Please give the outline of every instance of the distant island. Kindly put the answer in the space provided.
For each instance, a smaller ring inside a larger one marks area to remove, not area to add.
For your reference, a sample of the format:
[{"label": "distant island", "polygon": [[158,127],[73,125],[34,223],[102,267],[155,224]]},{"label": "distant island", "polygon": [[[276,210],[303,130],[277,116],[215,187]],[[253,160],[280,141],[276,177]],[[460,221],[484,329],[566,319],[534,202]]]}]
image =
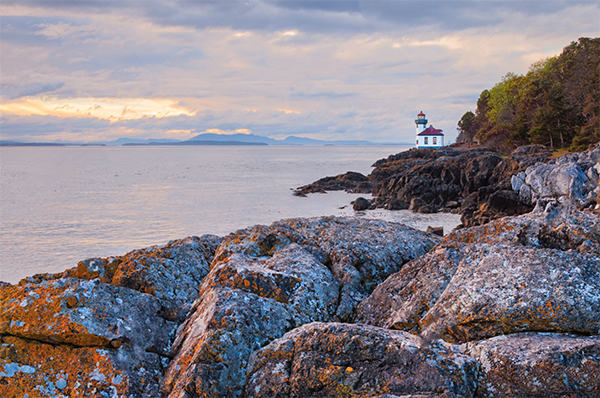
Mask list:
[{"label": "distant island", "polygon": [[267,143],[257,142],[230,141],[211,141],[207,140],[205,141],[197,140],[195,141],[167,142],[157,142],[153,141],[146,143],[125,143],[121,146],[267,146]]},{"label": "distant island", "polygon": [[29,146],[66,146],[65,144],[61,143],[29,143],[13,141],[0,141],[0,146],[4,147]]},{"label": "distant island", "polygon": [[338,140],[332,141],[312,139],[303,137],[289,136],[281,140],[250,134],[229,134],[231,135],[208,133],[202,133],[188,140],[162,139],[148,138],[150,139],[140,139],[124,137],[110,141],[84,142],[64,142],[44,143],[9,141],[8,140],[0,141],[0,146],[174,146],[188,146],[192,145],[203,146],[216,146],[220,145],[227,146],[270,145],[291,145],[302,146],[300,145],[329,146],[392,145],[414,145],[411,143],[402,142],[396,143],[387,142],[383,143],[375,143],[363,140]]}]

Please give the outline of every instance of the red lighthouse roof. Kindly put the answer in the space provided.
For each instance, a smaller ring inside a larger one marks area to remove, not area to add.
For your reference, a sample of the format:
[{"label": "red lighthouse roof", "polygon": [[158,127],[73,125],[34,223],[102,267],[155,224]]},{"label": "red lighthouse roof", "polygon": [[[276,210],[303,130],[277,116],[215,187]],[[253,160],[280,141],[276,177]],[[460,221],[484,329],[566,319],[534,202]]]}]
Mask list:
[{"label": "red lighthouse roof", "polygon": [[443,136],[442,130],[440,129],[436,129],[432,126],[430,126],[418,134],[419,136],[432,135]]},{"label": "red lighthouse roof", "polygon": [[416,116],[425,116],[425,115],[422,111]]}]

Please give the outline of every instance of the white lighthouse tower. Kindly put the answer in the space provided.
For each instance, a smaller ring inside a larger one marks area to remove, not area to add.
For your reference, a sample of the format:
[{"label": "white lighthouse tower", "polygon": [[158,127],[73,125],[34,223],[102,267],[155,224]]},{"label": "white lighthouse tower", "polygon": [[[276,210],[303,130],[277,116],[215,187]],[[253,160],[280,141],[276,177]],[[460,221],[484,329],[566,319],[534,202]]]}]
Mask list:
[{"label": "white lighthouse tower", "polygon": [[[426,129],[426,124],[427,126],[428,121],[425,114],[421,111],[417,116],[417,119],[415,120],[416,126],[416,130],[417,138],[420,133]],[[418,141],[417,144],[418,146]]]}]

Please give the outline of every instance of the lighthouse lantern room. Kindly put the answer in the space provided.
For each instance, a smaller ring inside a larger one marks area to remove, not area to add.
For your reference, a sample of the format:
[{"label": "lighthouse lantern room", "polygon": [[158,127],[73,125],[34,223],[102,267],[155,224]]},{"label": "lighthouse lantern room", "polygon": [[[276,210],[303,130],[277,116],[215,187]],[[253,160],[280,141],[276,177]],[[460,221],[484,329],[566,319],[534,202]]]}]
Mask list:
[{"label": "lighthouse lantern room", "polygon": [[425,114],[421,111],[417,116],[417,119],[415,120],[416,126],[416,148],[438,148],[444,146],[443,140],[444,136],[441,129],[436,129],[432,126],[426,127],[428,121]]}]

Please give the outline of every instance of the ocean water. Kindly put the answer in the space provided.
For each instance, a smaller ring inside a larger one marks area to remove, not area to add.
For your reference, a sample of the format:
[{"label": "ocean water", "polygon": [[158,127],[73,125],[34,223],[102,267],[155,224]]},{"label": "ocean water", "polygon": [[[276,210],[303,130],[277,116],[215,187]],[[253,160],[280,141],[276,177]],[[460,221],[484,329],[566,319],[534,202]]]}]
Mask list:
[{"label": "ocean water", "polygon": [[368,174],[375,160],[409,149],[404,146],[308,146],[151,147],[20,147],[0,148],[0,280],[15,283],[23,277],[44,272],[57,272],[76,266],[77,262],[87,258],[124,254],[129,251],[193,235],[212,234],[223,236],[238,229],[258,224],[267,224],[283,218],[329,215],[366,217],[401,222],[424,230],[428,225],[443,226],[447,232],[459,223],[459,216],[447,214],[421,215],[406,211],[394,212],[379,210],[355,213],[349,204],[357,196],[339,192],[309,195],[305,198],[293,196],[292,189],[323,177],[353,171]]}]

